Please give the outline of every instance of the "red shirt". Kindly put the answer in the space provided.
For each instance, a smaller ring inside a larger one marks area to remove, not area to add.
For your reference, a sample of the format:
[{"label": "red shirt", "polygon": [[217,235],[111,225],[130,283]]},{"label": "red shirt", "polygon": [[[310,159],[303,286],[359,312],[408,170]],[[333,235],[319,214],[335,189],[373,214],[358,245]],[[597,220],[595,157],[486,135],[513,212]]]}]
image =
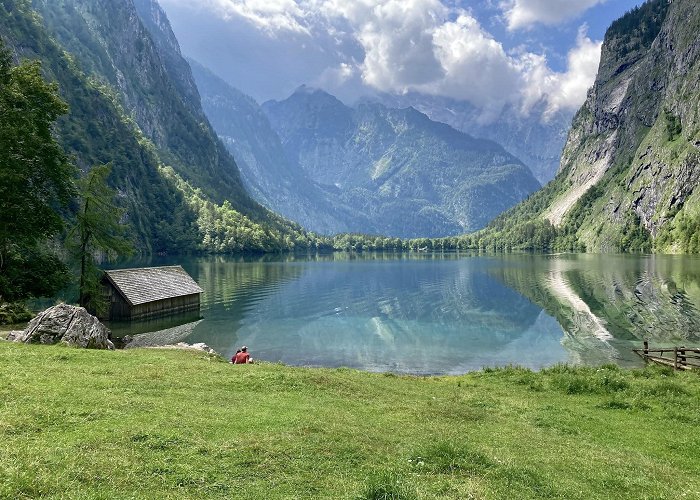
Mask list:
[{"label": "red shirt", "polygon": [[247,364],[250,357],[249,353],[245,352],[241,352],[235,355],[233,360],[234,364]]}]

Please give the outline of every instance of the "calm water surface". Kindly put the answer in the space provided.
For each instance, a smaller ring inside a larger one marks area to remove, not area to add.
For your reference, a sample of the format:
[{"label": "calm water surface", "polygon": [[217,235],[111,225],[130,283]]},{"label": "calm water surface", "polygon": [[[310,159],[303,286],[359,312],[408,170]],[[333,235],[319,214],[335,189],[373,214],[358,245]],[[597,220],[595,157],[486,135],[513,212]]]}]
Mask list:
[{"label": "calm water surface", "polygon": [[578,364],[616,363],[626,366],[641,366],[641,361],[630,351],[645,338],[658,345],[697,344],[700,322],[700,259],[693,257],[589,255],[507,255],[503,256],[374,254],[355,255],[335,254],[331,256],[258,258],[228,258],[216,257],[161,259],[133,262],[119,266],[182,264],[204,290],[200,317],[178,317],[154,322],[110,325],[116,335],[136,334],[139,343],[204,342],[228,357],[242,344],[248,345],[254,358],[293,365],[360,368],[364,370],[424,374],[458,374],[488,366],[513,364],[537,368],[563,362]]}]

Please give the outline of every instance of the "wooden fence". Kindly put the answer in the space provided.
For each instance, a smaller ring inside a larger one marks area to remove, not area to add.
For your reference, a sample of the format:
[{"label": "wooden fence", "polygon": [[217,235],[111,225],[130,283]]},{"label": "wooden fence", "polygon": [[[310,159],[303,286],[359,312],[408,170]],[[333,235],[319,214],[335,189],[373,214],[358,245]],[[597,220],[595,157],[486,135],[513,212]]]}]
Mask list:
[{"label": "wooden fence", "polygon": [[644,347],[641,349],[633,349],[633,351],[642,357],[645,361],[649,361],[666,366],[672,367],[677,370],[700,370],[700,348],[690,347],[676,347],[668,348],[650,349],[647,341],[644,341]]}]

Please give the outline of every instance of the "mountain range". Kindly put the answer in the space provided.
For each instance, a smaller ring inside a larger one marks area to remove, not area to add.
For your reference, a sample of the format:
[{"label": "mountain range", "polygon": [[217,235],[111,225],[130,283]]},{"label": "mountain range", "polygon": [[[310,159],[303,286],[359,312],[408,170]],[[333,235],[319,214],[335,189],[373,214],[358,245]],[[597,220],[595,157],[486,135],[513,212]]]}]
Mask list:
[{"label": "mountain range", "polygon": [[473,138],[441,123],[435,122],[413,108],[393,109],[376,102],[366,102],[352,108],[322,90],[302,86],[284,101],[269,101],[261,106],[195,62],[190,61],[206,113],[220,137],[238,161],[246,187],[259,202],[314,231],[325,233],[351,232],[380,234],[395,237],[435,237],[453,235],[480,228],[499,213],[520,201],[540,186],[520,160],[492,141]]},{"label": "mountain range", "polygon": [[482,111],[471,103],[446,97],[409,92],[405,94],[380,94],[370,99],[370,102],[380,102],[389,107],[413,107],[435,121],[445,123],[460,131],[473,136],[492,140],[503,146],[506,150],[524,162],[542,185],[552,180],[558,171],[562,150],[564,146],[574,113],[565,109],[550,111],[545,101],[540,101],[525,112],[510,104],[504,106],[496,116],[485,117]]},{"label": "mountain range", "polygon": [[371,233],[405,238],[452,236],[488,227],[460,239],[462,247],[700,252],[700,112],[696,102],[700,91],[700,7],[692,0],[650,0],[613,23],[606,33],[598,75],[567,136],[556,177],[538,192],[539,183],[550,179],[569,117],[564,113],[549,115],[545,121],[533,119],[544,110],[535,108],[529,117],[507,107],[499,119],[487,124],[469,104],[423,95],[383,96],[348,106],[324,91],[303,86],[286,99],[259,104],[197,64],[184,59],[165,14],[155,0],[7,0],[0,4],[0,35],[17,59],[40,58],[46,79],[56,82],[71,111],[59,120],[54,133],[83,172],[99,164],[112,163],[111,186],[117,189],[130,235],[144,253],[263,251],[317,247],[322,241],[293,220],[318,233]]}]

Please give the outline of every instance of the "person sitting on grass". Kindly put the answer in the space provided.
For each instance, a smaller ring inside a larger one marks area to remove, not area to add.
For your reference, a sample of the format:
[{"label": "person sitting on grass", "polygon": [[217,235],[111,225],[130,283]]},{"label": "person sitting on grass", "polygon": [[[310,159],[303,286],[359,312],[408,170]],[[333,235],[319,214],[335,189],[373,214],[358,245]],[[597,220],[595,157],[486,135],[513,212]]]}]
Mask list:
[{"label": "person sitting on grass", "polygon": [[252,362],[246,346],[242,346],[233,359],[233,364],[244,364]]},{"label": "person sitting on grass", "polygon": [[233,364],[235,364],[235,361],[238,354],[241,353],[241,349],[238,349],[234,355],[232,357],[230,362]]}]

